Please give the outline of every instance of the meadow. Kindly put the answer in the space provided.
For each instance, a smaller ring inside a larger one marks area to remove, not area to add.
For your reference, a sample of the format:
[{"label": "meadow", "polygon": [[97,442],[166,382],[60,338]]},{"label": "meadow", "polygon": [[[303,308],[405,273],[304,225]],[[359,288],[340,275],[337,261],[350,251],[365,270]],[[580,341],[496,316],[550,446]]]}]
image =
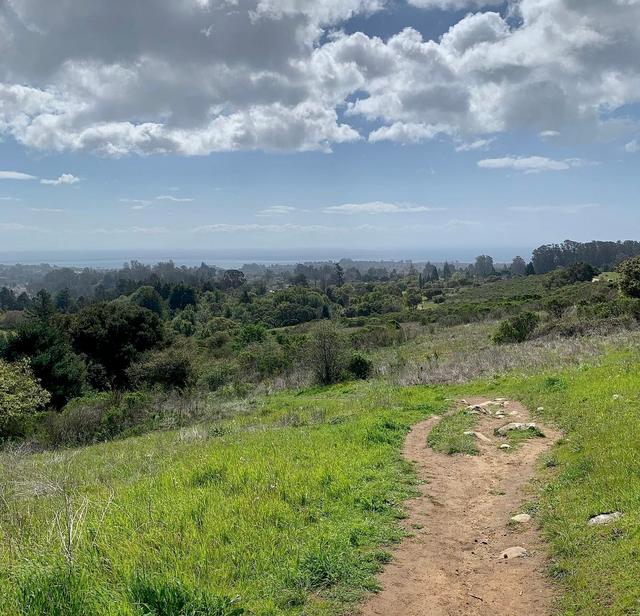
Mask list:
[{"label": "meadow", "polygon": [[[640,386],[637,379],[640,354],[635,346],[624,353],[612,348],[602,356],[586,354],[582,362],[533,374],[517,371],[462,385],[400,387],[380,379],[254,398],[250,409],[234,418],[77,449],[22,455],[19,450],[2,454],[2,572],[0,596],[7,615],[81,614],[334,614],[349,611],[365,592],[375,589],[375,573],[389,559],[389,547],[401,537],[402,502],[412,494],[413,470],[399,457],[402,441],[410,426],[428,415],[445,411],[458,398],[470,394],[513,397],[540,411],[540,416],[561,426],[567,435],[541,465],[537,490],[530,507],[549,542],[552,564],[549,572],[562,590],[560,613],[568,615],[632,614],[640,607],[640,534],[640,457],[637,447],[640,437]],[[625,514],[613,527],[587,527],[591,515],[618,510]]]}]

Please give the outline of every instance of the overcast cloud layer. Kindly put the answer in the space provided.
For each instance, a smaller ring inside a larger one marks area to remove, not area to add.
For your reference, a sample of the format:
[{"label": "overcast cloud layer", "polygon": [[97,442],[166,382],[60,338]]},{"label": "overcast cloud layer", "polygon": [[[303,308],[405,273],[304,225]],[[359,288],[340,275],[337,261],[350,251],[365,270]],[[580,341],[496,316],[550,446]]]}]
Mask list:
[{"label": "overcast cloud layer", "polygon": [[[109,156],[161,153],[197,155],[236,150],[330,150],[333,144],[359,140],[413,143],[447,134],[458,144],[511,130],[527,129],[548,138],[576,134],[588,139],[621,137],[633,151],[637,128],[614,111],[640,101],[640,0],[521,0],[513,3],[505,20],[490,0],[409,0],[416,8],[467,8],[470,12],[437,41],[427,40],[411,27],[384,40],[361,33],[346,34],[340,26],[352,16],[384,10],[391,0],[87,0],[0,0],[0,132],[35,150],[92,152]],[[504,160],[486,165],[518,168],[533,162]],[[573,165],[561,160],[557,168]]]}]

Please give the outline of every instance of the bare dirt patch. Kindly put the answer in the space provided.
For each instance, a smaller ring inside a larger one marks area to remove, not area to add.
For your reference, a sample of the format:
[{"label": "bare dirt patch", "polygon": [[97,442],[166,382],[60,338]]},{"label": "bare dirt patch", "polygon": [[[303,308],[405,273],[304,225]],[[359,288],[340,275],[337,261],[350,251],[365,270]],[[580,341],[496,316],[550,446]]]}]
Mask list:
[{"label": "bare dirt patch", "polygon": [[[494,436],[494,429],[512,421],[531,422],[527,409],[517,402],[508,402],[501,411],[507,418],[495,418],[496,407],[491,415],[481,415],[475,431],[489,438],[491,442],[477,439],[478,456],[439,454],[427,446],[427,436],[440,418],[432,418],[415,426],[407,438],[404,448],[404,456],[416,465],[422,483],[419,497],[409,502],[405,524],[411,534],[394,553],[394,559],[379,578],[382,590],[365,603],[358,613],[362,616],[460,616],[464,615],[521,616],[543,616],[551,613],[554,600],[554,588],[545,575],[546,562],[545,547],[539,535],[534,517],[529,523],[510,523],[510,517],[521,513],[527,496],[526,490],[535,473],[538,457],[553,444],[560,434],[545,426],[540,426],[546,438],[531,438],[508,450],[498,448],[505,440]],[[513,547],[525,548],[526,555],[508,559],[501,556]],[[469,404],[483,404],[486,400],[468,399]]]}]

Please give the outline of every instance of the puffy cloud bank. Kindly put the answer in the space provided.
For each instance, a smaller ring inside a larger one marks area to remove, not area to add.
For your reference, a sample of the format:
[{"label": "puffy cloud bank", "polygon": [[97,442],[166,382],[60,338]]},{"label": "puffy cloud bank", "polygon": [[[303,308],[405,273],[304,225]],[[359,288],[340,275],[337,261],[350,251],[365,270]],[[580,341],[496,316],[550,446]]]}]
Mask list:
[{"label": "puffy cloud bank", "polygon": [[418,8],[463,8],[472,11],[435,42],[410,27],[385,40],[362,33],[347,34],[339,28],[348,18],[385,9],[391,0],[109,0],[7,0],[0,5],[0,133],[36,150],[87,151],[108,155],[171,153],[202,156],[211,152],[254,149],[291,151],[328,150],[335,144],[358,140],[416,142],[442,135],[472,141],[484,135],[522,129],[548,135],[577,133],[593,138],[606,134],[624,134],[634,127],[610,113],[640,101],[640,0],[515,0],[507,18],[495,11],[493,0],[410,0]]}]

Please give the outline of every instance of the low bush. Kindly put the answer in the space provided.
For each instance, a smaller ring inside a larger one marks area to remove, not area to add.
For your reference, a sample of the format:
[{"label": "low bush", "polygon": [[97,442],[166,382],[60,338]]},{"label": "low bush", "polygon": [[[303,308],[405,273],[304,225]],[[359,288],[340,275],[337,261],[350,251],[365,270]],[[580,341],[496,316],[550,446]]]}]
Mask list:
[{"label": "low bush", "polygon": [[353,353],[349,361],[348,368],[349,372],[357,379],[365,380],[370,376],[373,370],[373,362],[368,357],[361,353]]},{"label": "low bush", "polygon": [[493,340],[495,344],[521,343],[530,338],[537,327],[540,319],[535,313],[529,312],[524,312],[519,315],[505,320],[501,322],[493,336]]}]

